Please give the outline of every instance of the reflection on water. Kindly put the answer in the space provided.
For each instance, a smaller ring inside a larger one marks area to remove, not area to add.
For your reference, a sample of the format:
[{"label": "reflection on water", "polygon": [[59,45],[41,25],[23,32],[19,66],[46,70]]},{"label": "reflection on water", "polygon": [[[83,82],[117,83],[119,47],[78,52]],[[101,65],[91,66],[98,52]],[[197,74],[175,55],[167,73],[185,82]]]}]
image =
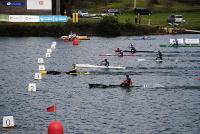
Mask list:
[{"label": "reflection on water", "polygon": [[[46,112],[46,108],[54,103],[55,99],[57,104],[57,119],[61,121],[65,128],[65,133],[80,133],[89,134],[100,133],[98,134],[123,133],[129,134],[136,133],[154,134],[161,133],[183,133],[192,134],[200,132],[199,126],[200,108],[199,97],[200,99],[200,84],[198,79],[200,76],[199,60],[200,52],[200,48],[160,48],[159,44],[166,44],[170,38],[199,38],[199,35],[182,35],[168,36],[152,36],[157,40],[131,40],[132,37],[103,38],[99,37],[91,37],[91,40],[81,41],[79,46],[72,46],[72,42],[66,43],[59,39],[47,37],[40,38],[38,37],[18,38],[0,37],[0,75],[1,73],[0,82],[0,124],[2,124],[2,116],[7,115],[14,115],[17,127],[13,129],[0,129],[0,133],[15,134],[26,134],[47,133],[48,124],[54,119],[54,114]],[[59,75],[44,75],[42,80],[34,81],[33,79],[34,73],[38,71],[37,58],[45,58],[45,64],[46,70],[66,71],[70,71],[72,63],[82,64],[86,63],[95,65],[105,58],[109,60],[110,64],[116,66],[120,65],[127,68],[123,70],[79,69],[79,71],[87,71],[92,72],[91,75],[79,75],[75,76],[63,74]],[[154,61],[156,53],[140,53],[133,56],[127,56],[123,57],[111,56],[107,57],[99,56],[99,54],[114,54],[114,50],[118,47],[127,50],[130,43],[134,43],[137,50],[156,51],[160,50],[163,54],[164,61],[160,64]],[[141,86],[141,88],[134,88],[128,91],[120,88],[93,89],[89,89],[88,83],[115,84],[119,84],[124,78],[127,73],[134,81],[135,85]],[[57,41],[57,46],[56,50],[52,52],[52,57],[47,59],[44,54],[50,46],[52,41]],[[36,82],[38,91],[34,94],[27,92],[29,82]],[[138,59],[146,59],[146,61],[138,61]]]}]

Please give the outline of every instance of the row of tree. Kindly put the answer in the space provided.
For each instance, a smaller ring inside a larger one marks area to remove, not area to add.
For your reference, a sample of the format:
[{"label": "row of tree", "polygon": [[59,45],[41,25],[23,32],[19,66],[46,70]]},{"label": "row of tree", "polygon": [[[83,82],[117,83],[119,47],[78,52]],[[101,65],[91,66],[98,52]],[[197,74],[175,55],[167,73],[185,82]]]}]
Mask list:
[{"label": "row of tree", "polygon": [[181,2],[194,4],[200,4],[200,0],[177,0],[175,1]]},{"label": "row of tree", "polygon": [[[176,1],[184,3],[198,4],[200,4],[200,0],[164,0],[167,2],[171,2]],[[160,0],[149,0],[149,3],[152,4],[159,4],[160,2]]]}]

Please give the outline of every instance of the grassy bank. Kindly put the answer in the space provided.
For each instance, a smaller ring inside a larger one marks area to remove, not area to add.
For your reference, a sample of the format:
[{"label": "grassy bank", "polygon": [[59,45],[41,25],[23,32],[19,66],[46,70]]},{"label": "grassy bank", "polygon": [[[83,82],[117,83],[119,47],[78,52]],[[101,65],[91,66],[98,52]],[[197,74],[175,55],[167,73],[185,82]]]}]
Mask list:
[{"label": "grassy bank", "polygon": [[79,19],[79,24],[74,24],[70,21],[66,23],[16,23],[0,22],[0,36],[53,36],[57,37],[68,34],[72,31],[77,33],[81,35],[108,36],[132,35],[155,34],[165,34],[161,28],[166,27],[171,27],[167,21],[168,16],[173,13],[176,14],[181,14],[186,21],[185,23],[179,25],[178,28],[185,29],[200,30],[200,16],[199,18],[200,10],[200,4],[184,3],[177,2],[176,0],[170,2],[170,4],[168,0],[159,0],[159,4],[148,4],[149,0],[137,0],[137,7],[146,7],[151,9],[153,13],[151,16],[145,15],[141,17],[141,24],[136,26],[135,21],[135,16],[133,12],[134,0],[120,0],[94,1],[87,0],[83,1],[78,1],[80,2],[73,5],[73,9],[85,9],[91,13],[101,13],[110,8],[118,8],[123,12],[115,17],[116,21],[113,25],[112,20],[102,22],[102,19],[97,19],[83,18]]},{"label": "grassy bank", "polygon": [[[103,19],[95,19],[83,18],[79,19],[79,23],[78,24],[74,24],[70,21],[66,23],[15,23],[1,22],[0,25],[0,36],[53,36],[57,37],[68,34],[71,31],[75,32],[81,35],[107,36],[133,35],[154,34],[161,34],[165,33],[159,28],[164,27],[170,27],[167,22],[166,18],[168,17],[169,13],[157,13],[150,16],[142,16],[141,23],[141,25],[136,25],[135,22],[135,15],[128,13],[124,14],[122,14],[115,16],[116,21],[117,21],[115,25],[114,26],[109,24],[109,21],[103,22],[104,23],[101,27],[100,24],[102,20]],[[200,20],[199,16],[200,12],[192,12],[188,13],[184,12],[185,13],[181,13],[186,21],[185,23],[179,25],[178,28],[182,28],[196,30],[200,30]],[[148,25],[149,21],[150,19],[150,26]],[[105,25],[106,27],[103,26]],[[117,27],[115,28],[112,27]]]},{"label": "grassy bank", "polygon": [[[78,24],[74,24],[70,22],[68,23],[0,23],[0,36],[52,36],[57,37],[68,34],[72,31],[77,33],[80,35],[101,36],[110,36],[131,35],[135,35],[152,34],[156,34],[158,31],[158,27],[148,26],[137,26],[133,24],[129,23],[123,24],[125,23],[118,23],[114,24],[108,23],[101,25],[101,22],[91,21],[86,20],[88,21],[81,20]],[[118,29],[117,31],[116,33],[116,29]]]},{"label": "grassy bank", "polygon": [[[141,23],[143,25],[147,25],[149,22],[149,18],[150,20],[150,24],[154,26],[170,27],[168,26],[170,26],[167,21],[167,19],[170,14],[171,13],[155,13],[150,16],[146,15],[142,16]],[[176,14],[182,14],[186,22],[179,25],[178,28],[182,28],[191,29],[200,30],[200,17],[199,19],[200,12],[188,12],[190,13],[185,12],[181,13],[180,12]],[[122,14],[118,16],[118,21],[121,23],[128,23],[126,22],[134,23],[135,15],[131,14]]]},{"label": "grassy bank", "polygon": [[128,22],[126,23],[120,23],[116,17],[110,16],[108,16],[104,18],[99,20],[100,19],[81,19],[80,18],[79,23],[75,24],[70,21],[66,23],[7,23],[9,22],[0,23],[0,27],[1,31],[0,32],[0,36],[60,36],[68,34],[72,31],[75,32],[80,35],[84,35],[103,36],[110,36],[131,35],[135,35],[152,34],[156,34],[160,31],[158,26],[135,25],[136,24]]}]

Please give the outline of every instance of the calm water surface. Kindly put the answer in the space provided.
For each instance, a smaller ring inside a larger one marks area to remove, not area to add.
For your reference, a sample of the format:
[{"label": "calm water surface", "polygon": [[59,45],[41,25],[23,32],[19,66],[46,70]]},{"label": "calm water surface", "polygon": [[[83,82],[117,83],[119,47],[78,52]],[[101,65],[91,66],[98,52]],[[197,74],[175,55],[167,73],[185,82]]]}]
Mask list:
[{"label": "calm water surface", "polygon": [[[80,41],[78,46],[72,46],[72,42],[66,43],[56,38],[46,37],[26,37],[22,38],[0,37],[0,121],[0,126],[2,123],[2,117],[8,115],[14,116],[17,127],[13,129],[6,129],[0,128],[0,134],[46,134],[48,125],[54,118],[54,113],[46,113],[46,108],[51,105],[56,101],[57,105],[57,119],[63,123],[65,133],[78,134],[158,134],[196,134],[200,133],[200,82],[198,79],[200,76],[200,48],[160,48],[158,44],[164,44],[168,43],[170,38],[200,38],[199,34],[193,35],[155,36],[156,40],[132,40],[138,37],[123,37],[111,38],[91,37],[91,40],[84,41]],[[48,75],[37,81],[33,79],[34,73],[38,72],[37,58],[44,58],[46,70],[69,71],[73,63],[80,63],[97,64],[106,57],[109,60],[111,65],[118,65],[128,67],[124,70],[80,69],[80,71],[92,71],[96,75],[82,75],[74,76],[62,74],[60,75]],[[107,57],[99,56],[99,54],[106,53],[114,53],[114,48],[128,49],[129,43],[134,43],[137,50],[148,50],[155,51],[162,50],[164,61],[160,63],[153,61],[137,61],[137,59],[155,59],[155,53],[138,53],[134,56],[118,57],[113,56]],[[134,88],[128,91],[122,88],[92,89],[87,88],[89,83],[118,84],[125,79],[125,74],[129,74],[135,85],[142,86],[141,88]],[[46,48],[50,48],[52,41],[57,41],[56,50],[52,52],[52,58],[45,58]],[[27,91],[28,85],[31,81],[37,83],[37,92],[33,94]]]}]

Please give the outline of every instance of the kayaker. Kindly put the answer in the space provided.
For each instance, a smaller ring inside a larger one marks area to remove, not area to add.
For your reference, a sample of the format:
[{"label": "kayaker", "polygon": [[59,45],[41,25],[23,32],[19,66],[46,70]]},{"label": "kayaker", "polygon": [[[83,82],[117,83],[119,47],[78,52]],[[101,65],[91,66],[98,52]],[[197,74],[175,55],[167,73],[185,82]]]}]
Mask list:
[{"label": "kayaker", "polygon": [[114,51],[117,52],[122,51],[120,50],[122,49],[118,48]]},{"label": "kayaker", "polygon": [[177,48],[179,44],[178,43],[178,39],[176,39],[178,38],[174,39],[172,43],[171,42],[170,46],[177,46]]},{"label": "kayaker", "polygon": [[156,60],[162,60],[162,52],[161,54],[160,49],[157,54]]},{"label": "kayaker", "polygon": [[175,39],[175,46],[179,47],[178,46],[179,44],[178,43],[178,39]]},{"label": "kayaker", "polygon": [[72,65],[72,70],[68,72],[64,72],[67,74],[72,73],[77,73],[77,68],[75,64]]},{"label": "kayaker", "polygon": [[136,50],[132,43],[130,44],[131,52],[131,53],[135,53],[136,51]]},{"label": "kayaker", "polygon": [[72,30],[68,36],[68,40],[71,41],[72,39],[72,34],[73,36]]},{"label": "kayaker", "polygon": [[109,63],[107,59],[103,59],[105,60],[101,61],[100,65],[103,65],[107,67],[109,66]]},{"label": "kayaker", "polygon": [[125,80],[119,85],[121,86],[125,86],[129,87],[132,86],[133,83],[130,77],[128,76],[130,75],[126,75],[126,80]]},{"label": "kayaker", "polygon": [[118,53],[118,56],[122,57],[123,55],[123,51],[121,49]]},{"label": "kayaker", "polygon": [[144,40],[148,39],[147,38],[147,36],[145,35],[141,38]]}]

